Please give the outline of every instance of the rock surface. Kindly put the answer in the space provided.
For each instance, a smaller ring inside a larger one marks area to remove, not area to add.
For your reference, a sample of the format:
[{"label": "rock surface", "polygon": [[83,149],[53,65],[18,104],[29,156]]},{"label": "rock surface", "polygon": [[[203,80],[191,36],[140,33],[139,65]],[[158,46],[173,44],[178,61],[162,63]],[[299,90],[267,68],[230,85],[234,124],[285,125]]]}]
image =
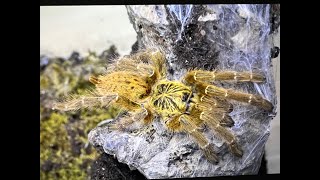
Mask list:
[{"label": "rock surface", "polygon": [[231,175],[254,174],[258,173],[264,151],[264,147],[270,132],[270,122],[276,113],[276,96],[271,63],[272,50],[273,46],[271,34],[274,30],[274,26],[271,22],[272,9],[270,5],[153,5],[149,6],[127,6],[129,17],[138,35],[138,41],[136,46],[140,49],[151,47],[160,49],[166,53],[168,72],[168,79],[179,80],[188,68],[200,68],[208,70],[218,69],[223,70],[229,69],[241,71],[246,70],[263,73],[266,77],[266,83],[261,84],[251,83],[218,83],[225,88],[229,88],[260,95],[272,102],[275,107],[273,112],[269,113],[255,107],[233,101],[234,109],[230,114],[236,124],[230,129],[236,136],[240,145],[243,149],[244,153],[242,158],[237,158],[229,152],[225,143],[216,137],[209,130],[204,132],[207,138],[214,144],[220,160],[219,164],[215,165],[208,162],[196,145],[189,137],[182,133],[170,133],[162,123],[160,119],[155,119],[152,125],[134,132],[127,132],[111,131],[104,125],[111,122],[111,120],[104,121],[89,133],[89,141],[96,147],[111,155],[115,155],[119,162],[127,163],[132,169],[137,169],[148,178],[156,179],[161,178],[196,177],[225,176]]}]

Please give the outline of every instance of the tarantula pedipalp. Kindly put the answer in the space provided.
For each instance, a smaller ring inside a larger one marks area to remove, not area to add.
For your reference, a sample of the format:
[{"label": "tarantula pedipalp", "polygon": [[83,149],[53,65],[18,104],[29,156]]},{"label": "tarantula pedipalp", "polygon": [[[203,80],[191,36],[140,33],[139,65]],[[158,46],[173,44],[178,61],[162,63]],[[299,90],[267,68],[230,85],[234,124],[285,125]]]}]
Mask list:
[{"label": "tarantula pedipalp", "polygon": [[89,80],[96,86],[95,90],[89,91],[86,95],[78,96],[70,96],[67,100],[54,104],[54,109],[65,111],[76,110],[81,108],[104,107],[111,105],[120,108],[128,113],[109,127],[119,130],[123,130],[131,124],[139,122],[143,125],[151,123],[156,116],[160,116],[167,128],[175,132],[184,132],[192,137],[202,150],[207,159],[211,162],[218,162],[218,158],[214,151],[213,144],[211,144],[200,130],[202,125],[206,125],[224,140],[228,145],[231,152],[237,156],[241,157],[243,153],[237,142],[235,137],[228,128],[233,126],[234,122],[228,114],[232,111],[232,104],[227,100],[231,99],[257,106],[269,111],[273,110],[273,105],[268,101],[257,95],[244,93],[230,89],[226,89],[213,85],[213,81],[226,81],[230,80],[242,82],[263,82],[265,78],[260,74],[249,72],[192,70],[186,73],[181,81],[171,81],[166,78],[165,56],[159,51],[145,50],[131,56],[122,58],[109,66],[106,74],[95,77],[91,76]]}]

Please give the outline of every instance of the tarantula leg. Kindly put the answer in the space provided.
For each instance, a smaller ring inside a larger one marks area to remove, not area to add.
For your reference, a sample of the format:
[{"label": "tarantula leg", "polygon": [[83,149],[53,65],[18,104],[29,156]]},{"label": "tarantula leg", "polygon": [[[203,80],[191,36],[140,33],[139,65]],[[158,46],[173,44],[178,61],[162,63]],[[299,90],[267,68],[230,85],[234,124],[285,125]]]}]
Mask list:
[{"label": "tarantula leg", "polygon": [[210,144],[204,135],[200,132],[199,131],[199,127],[196,126],[188,115],[182,115],[179,117],[179,121],[181,125],[182,130],[192,136],[195,141],[200,147],[200,148],[204,153],[204,154],[208,160],[212,163],[218,163],[219,160],[217,156],[214,151],[213,144]]},{"label": "tarantula leg", "polygon": [[158,50],[149,50],[141,52],[140,52],[135,55],[131,58],[136,59],[140,62],[149,63],[147,64],[152,64],[156,69],[156,71],[162,75],[166,74],[165,73],[165,56]]},{"label": "tarantula leg", "polygon": [[[190,113],[193,118],[199,118],[202,112],[206,112],[209,113],[212,118],[219,122],[220,125],[224,127],[230,127],[234,126],[234,122],[232,118],[231,118],[226,110],[222,108],[213,108],[208,104],[201,102],[199,102],[192,106]],[[203,123],[203,120],[200,119],[199,123]]]},{"label": "tarantula leg", "polygon": [[[108,73],[123,71],[130,72],[138,73],[140,75],[144,77],[152,77],[154,74],[154,69],[151,65],[145,64],[141,62],[135,62],[127,58],[123,58],[110,65],[108,69],[107,70]],[[96,84],[98,83],[93,83]]]},{"label": "tarantula leg", "polygon": [[[131,56],[130,58],[123,58],[118,65],[123,65],[126,70],[128,70],[127,64],[130,64],[129,68],[134,70],[137,71],[137,69],[142,73],[151,72],[149,71],[153,70],[152,73],[148,73],[150,78],[152,75],[154,79],[158,79],[161,77],[165,76],[166,72],[165,63],[165,57],[160,51],[148,50],[147,51],[143,51]],[[136,66],[138,67],[133,67]]]},{"label": "tarantula leg", "polygon": [[213,115],[208,112],[202,112],[200,115],[200,119],[204,121],[216,134],[226,141],[229,146],[230,151],[234,154],[239,157],[242,157],[243,153],[242,149],[239,146],[236,142],[236,138],[235,137],[229,130],[222,126],[219,122],[219,120],[215,119]]},{"label": "tarantula leg", "polygon": [[236,100],[242,102],[249,103],[249,104],[263,108],[265,110],[270,111],[274,108],[273,107],[272,103],[265,99],[260,96],[246,93],[238,92],[239,91],[230,90],[219,87],[212,85],[202,83],[198,83],[196,86],[200,92],[209,96],[218,97],[227,99],[231,99]]},{"label": "tarantula leg", "polygon": [[235,123],[233,120],[225,111],[221,110],[217,110],[209,112],[211,117],[218,120],[220,125],[224,127],[230,127],[234,126],[234,122]]},{"label": "tarantula leg", "polygon": [[215,81],[229,81],[248,82],[253,82],[260,83],[265,81],[265,77],[262,75],[257,73],[249,72],[226,71],[210,71],[198,70],[195,70],[188,72],[185,78],[185,80],[189,82],[190,83],[194,83],[197,81],[211,83]]},{"label": "tarantula leg", "polygon": [[197,102],[201,102],[197,104],[203,109],[211,110],[214,109],[223,109],[227,112],[229,113],[232,112],[233,108],[233,105],[225,99],[217,98],[210,97],[206,95],[201,95],[198,100]]},{"label": "tarantula leg", "polygon": [[165,58],[164,54],[163,54],[159,51],[155,51],[151,53],[151,58],[155,65],[157,66],[155,66],[157,69],[158,74],[159,72],[160,77],[163,76],[165,76],[166,72],[165,62]]},{"label": "tarantula leg", "polygon": [[116,94],[109,94],[102,96],[94,96],[94,93],[92,93],[85,96],[78,96],[78,97],[71,95],[63,102],[54,103],[52,110],[53,109],[54,109],[62,111],[71,111],[78,110],[82,108],[90,108],[99,106],[101,107],[105,107],[109,106],[112,102],[117,101],[118,97],[118,95]]},{"label": "tarantula leg", "polygon": [[233,108],[232,104],[225,100],[226,99],[213,98],[206,95],[202,95],[199,97],[195,96],[192,100],[194,108],[191,108],[191,112],[195,117],[199,117],[201,112],[206,111],[206,112],[210,112],[210,114],[213,118],[218,120],[220,124],[221,125],[225,127],[231,127],[235,124],[234,123],[233,119],[229,116],[229,114],[233,109]]},{"label": "tarantula leg", "polygon": [[119,117],[119,121],[117,121],[114,123],[109,125],[109,128],[112,130],[118,130],[123,131],[129,129],[138,129],[142,127],[142,125],[144,125],[149,123],[152,121],[153,117],[149,109],[147,109],[143,107],[143,108],[136,112],[130,112],[124,115]]}]

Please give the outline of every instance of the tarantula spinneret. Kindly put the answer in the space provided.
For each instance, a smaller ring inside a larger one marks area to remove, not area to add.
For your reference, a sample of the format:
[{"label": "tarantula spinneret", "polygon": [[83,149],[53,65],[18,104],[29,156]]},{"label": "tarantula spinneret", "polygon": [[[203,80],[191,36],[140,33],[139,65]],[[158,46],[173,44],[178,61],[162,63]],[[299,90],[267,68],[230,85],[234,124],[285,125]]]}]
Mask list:
[{"label": "tarantula spinneret", "polygon": [[90,82],[94,83],[96,88],[92,91],[88,91],[86,95],[73,95],[61,102],[55,103],[54,108],[63,111],[77,110],[81,108],[106,107],[110,105],[120,108],[128,113],[109,127],[118,130],[124,130],[133,123],[139,123],[142,125],[150,124],[156,116],[160,116],[167,128],[175,132],[183,132],[189,135],[198,145],[208,160],[214,163],[218,163],[218,158],[212,145],[200,130],[203,125],[207,126],[227,143],[231,152],[235,155],[241,157],[243,153],[242,149],[238,144],[236,138],[228,128],[234,126],[234,122],[228,114],[232,111],[232,105],[228,100],[234,100],[250,104],[261,108],[268,111],[273,110],[273,105],[268,101],[260,96],[241,92],[230,89],[225,89],[214,85],[213,81],[223,81],[252,82],[261,83],[266,79],[260,74],[249,72],[219,71],[192,70],[187,72],[181,81],[169,81],[166,76],[165,56],[159,51],[145,50],[131,56],[121,58],[110,65],[107,69],[106,73],[97,77],[90,77]]}]

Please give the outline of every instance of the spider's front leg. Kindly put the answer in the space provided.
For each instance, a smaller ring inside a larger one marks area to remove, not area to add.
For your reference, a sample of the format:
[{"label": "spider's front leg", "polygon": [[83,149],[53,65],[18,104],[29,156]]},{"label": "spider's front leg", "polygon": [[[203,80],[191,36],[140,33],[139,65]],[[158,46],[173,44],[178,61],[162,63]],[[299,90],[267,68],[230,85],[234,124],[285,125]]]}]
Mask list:
[{"label": "spider's front leg", "polygon": [[165,61],[165,57],[163,53],[162,52],[158,50],[153,50],[151,49],[146,51],[140,52],[133,56],[132,58],[138,60],[139,62],[143,62],[144,61],[153,66],[155,70],[155,73],[159,75],[156,76],[164,76],[166,73]]},{"label": "spider's front leg", "polygon": [[150,51],[143,51],[128,57],[124,57],[113,63],[108,67],[107,72],[111,73],[112,72],[121,71],[134,72],[139,74],[142,76],[151,77],[151,79],[159,79],[164,76],[165,76],[166,72],[165,61],[165,56],[159,51],[152,51],[148,50]]}]

